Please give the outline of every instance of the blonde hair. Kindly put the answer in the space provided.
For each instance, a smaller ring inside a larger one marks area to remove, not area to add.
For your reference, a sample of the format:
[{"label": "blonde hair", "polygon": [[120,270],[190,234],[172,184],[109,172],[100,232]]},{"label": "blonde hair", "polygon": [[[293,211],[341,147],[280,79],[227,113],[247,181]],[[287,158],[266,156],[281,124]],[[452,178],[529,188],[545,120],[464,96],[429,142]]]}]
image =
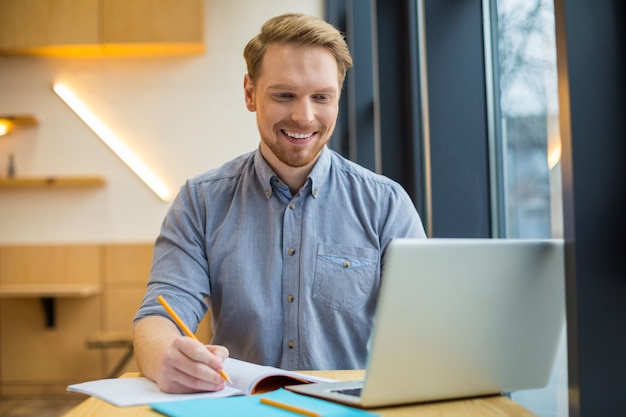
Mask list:
[{"label": "blonde hair", "polygon": [[342,85],[348,68],[352,66],[352,58],[347,44],[341,32],[321,18],[295,13],[287,13],[272,18],[265,22],[260,33],[251,39],[246,46],[243,54],[246,61],[248,74],[253,84],[255,84],[260,72],[265,51],[268,45],[277,43],[292,44],[300,46],[323,47],[329,50],[334,56],[337,62],[340,85]]}]

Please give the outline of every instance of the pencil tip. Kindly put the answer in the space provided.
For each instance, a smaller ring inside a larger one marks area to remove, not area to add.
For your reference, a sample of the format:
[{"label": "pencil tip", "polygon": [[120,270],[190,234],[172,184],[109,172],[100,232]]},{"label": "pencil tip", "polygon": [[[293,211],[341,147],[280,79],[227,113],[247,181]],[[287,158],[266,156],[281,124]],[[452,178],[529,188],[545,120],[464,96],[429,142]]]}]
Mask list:
[{"label": "pencil tip", "polygon": [[227,373],[222,370],[220,373],[221,375],[225,380],[225,381],[231,385],[233,385],[233,383],[231,379]]}]

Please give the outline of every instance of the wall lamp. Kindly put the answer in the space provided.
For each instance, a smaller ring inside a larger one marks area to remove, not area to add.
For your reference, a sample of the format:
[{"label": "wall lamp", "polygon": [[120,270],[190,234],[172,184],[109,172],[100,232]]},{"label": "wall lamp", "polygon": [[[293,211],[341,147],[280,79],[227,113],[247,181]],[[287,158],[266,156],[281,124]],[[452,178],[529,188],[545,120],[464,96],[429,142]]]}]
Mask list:
[{"label": "wall lamp", "polygon": [[0,137],[9,134],[13,129],[17,127],[28,126],[33,126],[38,124],[38,123],[35,117],[31,115],[0,115]]},{"label": "wall lamp", "polygon": [[169,201],[171,198],[171,193],[168,188],[128,147],[91,112],[68,87],[61,83],[57,83],[51,88],[83,121],[134,173],[163,201]]}]

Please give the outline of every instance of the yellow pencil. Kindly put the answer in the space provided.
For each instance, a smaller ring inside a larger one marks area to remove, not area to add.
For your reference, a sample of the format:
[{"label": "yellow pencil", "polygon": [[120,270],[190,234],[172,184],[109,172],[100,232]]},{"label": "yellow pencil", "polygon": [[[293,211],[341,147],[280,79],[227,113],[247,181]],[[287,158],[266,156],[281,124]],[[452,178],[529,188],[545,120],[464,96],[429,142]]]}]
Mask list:
[{"label": "yellow pencil", "polygon": [[283,403],[267,398],[261,397],[259,402],[269,405],[286,410],[296,413],[311,417],[321,417],[321,414],[313,411],[308,410],[298,407]]},{"label": "yellow pencil", "polygon": [[[192,338],[195,340],[200,341],[195,335],[185,324],[171,307],[161,295],[156,298],[166,310],[172,318],[187,336]],[[221,369],[220,374],[226,381],[232,385],[232,381],[225,371]]]}]

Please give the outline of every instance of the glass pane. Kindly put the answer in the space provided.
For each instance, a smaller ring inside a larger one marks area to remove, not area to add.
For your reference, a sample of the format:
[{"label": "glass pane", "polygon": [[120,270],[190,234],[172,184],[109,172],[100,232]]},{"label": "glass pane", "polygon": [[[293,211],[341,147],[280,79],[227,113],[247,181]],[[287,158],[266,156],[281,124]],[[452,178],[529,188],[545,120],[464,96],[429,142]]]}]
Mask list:
[{"label": "glass pane", "polygon": [[[500,223],[504,229],[502,238],[562,238],[562,218],[560,162],[560,139],[558,125],[558,109],[554,11],[553,2],[545,0],[491,0],[490,8],[495,26],[491,28],[494,48],[492,52],[494,65],[493,72],[495,89],[497,146],[499,153],[500,189],[498,193],[499,211],[504,218]],[[511,395],[513,399],[542,417],[568,416],[566,338],[563,334],[552,378],[546,389],[516,392]]]},{"label": "glass pane", "polygon": [[493,9],[496,13],[497,28],[493,31],[496,45],[494,74],[497,82],[497,99],[499,119],[500,143],[503,154],[502,166],[504,179],[501,202],[504,206],[505,222],[505,236],[512,238],[534,238],[561,237],[562,219],[560,208],[560,141],[558,125],[558,104],[556,74],[556,56],[554,26],[554,11],[552,2],[544,0],[496,0]]}]

